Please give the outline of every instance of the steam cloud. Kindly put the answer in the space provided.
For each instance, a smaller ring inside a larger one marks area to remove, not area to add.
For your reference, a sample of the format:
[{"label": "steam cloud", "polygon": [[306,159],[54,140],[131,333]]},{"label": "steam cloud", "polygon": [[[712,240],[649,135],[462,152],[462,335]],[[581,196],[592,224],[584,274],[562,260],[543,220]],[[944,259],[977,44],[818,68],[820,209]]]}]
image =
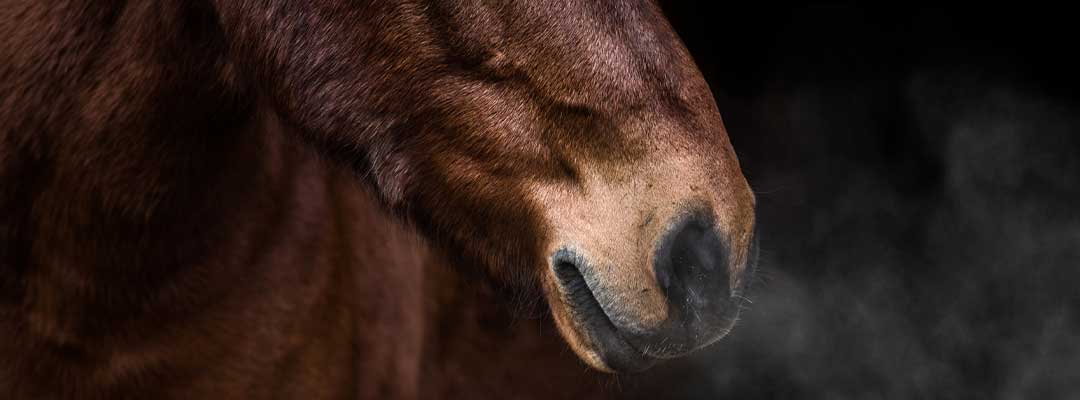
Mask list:
[{"label": "steam cloud", "polygon": [[667,363],[644,376],[619,381],[628,397],[678,399],[770,398],[871,399],[954,398],[991,399],[1074,398],[1080,395],[1080,109],[1078,63],[1062,55],[1074,46],[1070,14],[1042,8],[1000,6],[918,8],[906,3],[888,10],[832,3],[783,9],[771,4],[737,3],[710,14],[692,4],[669,2],[662,5],[712,87],[745,174],[757,192],[762,274],[752,304],[730,336],[690,359]]},{"label": "steam cloud", "polygon": [[1058,398],[1080,394],[1080,320],[1077,309],[1080,286],[1080,119],[1067,102],[975,74],[944,69],[913,72],[889,97],[872,84],[810,84],[758,96],[749,104],[726,104],[748,114],[739,128],[749,144],[744,152],[731,124],[732,136],[752,185],[758,190],[759,220],[763,243],[762,278],[753,304],[731,336],[692,360],[670,364],[649,375],[643,388],[630,385],[628,392],[650,397],[706,399],[723,398]]}]

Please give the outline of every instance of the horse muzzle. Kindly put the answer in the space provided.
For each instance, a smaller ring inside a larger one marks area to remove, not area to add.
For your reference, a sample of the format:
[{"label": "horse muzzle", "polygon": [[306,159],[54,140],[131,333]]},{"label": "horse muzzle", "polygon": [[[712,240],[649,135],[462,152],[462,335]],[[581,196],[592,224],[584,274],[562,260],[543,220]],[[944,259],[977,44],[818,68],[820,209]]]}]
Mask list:
[{"label": "horse muzzle", "polygon": [[[731,247],[706,213],[691,213],[676,220],[660,237],[651,257],[652,284],[629,290],[630,285],[618,283],[617,269],[589,258],[586,250],[564,247],[551,256],[551,267],[576,332],[592,355],[594,366],[616,372],[632,372],[644,370],[660,359],[675,358],[712,343],[726,335],[734,325],[744,302],[745,287],[753,272],[753,260],[748,258],[744,265],[734,265]],[[650,291],[659,289],[660,296],[650,296]]]}]

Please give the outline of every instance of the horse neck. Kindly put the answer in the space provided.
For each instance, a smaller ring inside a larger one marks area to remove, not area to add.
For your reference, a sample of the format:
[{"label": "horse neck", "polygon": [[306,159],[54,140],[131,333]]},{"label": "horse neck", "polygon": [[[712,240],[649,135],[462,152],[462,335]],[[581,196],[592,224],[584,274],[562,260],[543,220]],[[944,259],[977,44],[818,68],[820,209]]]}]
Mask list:
[{"label": "horse neck", "polygon": [[428,306],[422,368],[423,388],[422,398],[502,398],[543,399],[569,397],[588,398],[607,398],[613,395],[611,380],[584,365],[567,346],[552,321],[546,304],[537,300],[539,294],[522,288],[499,286],[493,279],[480,277],[446,263],[446,259],[436,252],[426,259],[424,297]]},{"label": "horse neck", "polygon": [[[224,45],[215,36],[211,11],[166,0],[162,2],[133,2],[123,7],[106,2],[56,7],[25,2],[14,7],[38,8],[38,28],[15,37],[13,47],[33,50],[12,53],[36,55],[11,61],[0,74],[0,86],[8,93],[0,119],[0,228],[0,305],[5,312],[15,309],[32,314],[30,327],[62,343],[113,329],[118,322],[146,314],[142,306],[163,303],[170,286],[193,266],[204,266],[217,255],[215,242],[226,241],[246,224],[240,218],[273,212],[243,210],[253,196],[266,191],[275,179],[268,174],[267,139],[254,126],[258,124],[224,57]],[[78,36],[56,33],[78,31]]]}]

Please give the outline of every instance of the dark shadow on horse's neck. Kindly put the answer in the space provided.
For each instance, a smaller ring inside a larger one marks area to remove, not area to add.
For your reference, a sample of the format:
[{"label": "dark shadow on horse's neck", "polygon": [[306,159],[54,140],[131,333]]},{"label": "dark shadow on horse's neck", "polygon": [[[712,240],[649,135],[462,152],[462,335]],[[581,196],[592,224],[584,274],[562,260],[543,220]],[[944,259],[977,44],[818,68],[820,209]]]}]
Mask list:
[{"label": "dark shadow on horse's neck", "polygon": [[[41,48],[42,59],[13,60],[2,73],[0,85],[11,93],[0,116],[5,132],[0,132],[0,238],[0,306],[28,308],[34,328],[62,344],[105,334],[160,307],[173,307],[180,296],[190,304],[197,296],[177,293],[189,284],[208,293],[222,289],[193,284],[202,268],[215,268],[222,242],[236,241],[235,233],[265,230],[280,206],[266,203],[272,192],[285,190],[289,168],[273,165],[288,161],[288,156],[273,153],[281,140],[266,136],[254,105],[233,75],[213,12],[202,5],[167,2],[133,2],[121,8],[107,3],[48,8],[37,36],[11,46]],[[80,35],[47,34],[72,30]],[[251,223],[257,216],[267,222]]]}]

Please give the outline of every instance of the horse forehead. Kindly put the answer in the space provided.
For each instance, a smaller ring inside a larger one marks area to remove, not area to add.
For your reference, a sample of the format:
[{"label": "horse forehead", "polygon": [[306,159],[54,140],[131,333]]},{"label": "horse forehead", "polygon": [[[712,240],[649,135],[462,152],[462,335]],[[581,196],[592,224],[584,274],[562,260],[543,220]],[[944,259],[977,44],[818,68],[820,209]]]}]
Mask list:
[{"label": "horse forehead", "polygon": [[568,103],[589,103],[592,96],[612,100],[643,92],[646,85],[642,75],[644,64],[650,62],[648,58],[665,52],[656,32],[665,28],[642,14],[652,12],[644,3],[632,7],[625,4],[612,5],[605,1],[587,2],[555,0],[534,1],[493,4],[470,1],[450,3],[439,2],[432,7],[435,11],[429,14],[440,35],[444,36],[446,48],[453,58],[464,59],[499,76],[524,75],[555,97]]},{"label": "horse forehead", "polygon": [[[707,88],[695,81],[679,42],[653,5],[647,2],[540,0],[525,2],[500,2],[465,0],[458,2],[436,1],[410,9],[429,27],[407,31],[429,38],[419,41],[427,44],[434,59],[423,60],[412,57],[417,67],[401,70],[404,79],[381,80],[376,86],[412,85],[425,95],[421,102],[425,109],[442,109],[463,125],[496,128],[507,132],[528,131],[551,122],[553,114],[541,112],[545,105],[555,105],[618,119],[642,111],[663,114],[681,120],[707,113]],[[407,108],[410,102],[390,99],[391,103]],[[392,52],[395,57],[409,55],[398,48]]]}]

